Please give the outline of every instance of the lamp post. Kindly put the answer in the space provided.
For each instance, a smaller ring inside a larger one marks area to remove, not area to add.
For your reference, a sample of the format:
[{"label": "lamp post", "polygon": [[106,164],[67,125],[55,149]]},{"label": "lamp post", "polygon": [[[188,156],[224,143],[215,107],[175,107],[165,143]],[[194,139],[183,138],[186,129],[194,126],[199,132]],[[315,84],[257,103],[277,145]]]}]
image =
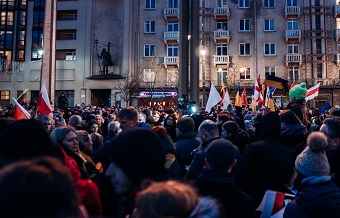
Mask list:
[{"label": "lamp post", "polygon": [[206,104],[206,100],[205,91],[206,86],[205,88],[205,56],[206,52],[204,49],[200,51],[200,52],[202,56],[202,81],[203,79],[202,84],[202,100],[203,108]]}]

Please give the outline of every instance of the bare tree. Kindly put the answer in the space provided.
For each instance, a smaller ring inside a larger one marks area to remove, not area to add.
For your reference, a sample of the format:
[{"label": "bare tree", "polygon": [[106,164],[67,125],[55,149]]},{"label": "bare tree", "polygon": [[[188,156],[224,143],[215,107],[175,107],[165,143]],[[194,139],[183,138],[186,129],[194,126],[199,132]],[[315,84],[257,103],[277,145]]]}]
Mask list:
[{"label": "bare tree", "polygon": [[141,80],[137,73],[135,74],[131,72],[126,71],[124,75],[124,79],[118,81],[117,89],[122,92],[122,99],[125,101],[126,105],[130,105],[131,103],[131,97],[135,95],[138,91],[138,87],[140,86]]}]

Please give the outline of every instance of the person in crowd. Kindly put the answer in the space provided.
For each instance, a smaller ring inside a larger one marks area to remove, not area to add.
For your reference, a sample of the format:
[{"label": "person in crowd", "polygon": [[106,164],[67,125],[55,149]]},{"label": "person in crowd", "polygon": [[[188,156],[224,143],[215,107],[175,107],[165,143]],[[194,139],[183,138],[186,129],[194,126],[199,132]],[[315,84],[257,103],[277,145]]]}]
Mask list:
[{"label": "person in crowd", "polygon": [[327,137],[328,142],[327,151],[327,155],[330,166],[330,170],[333,181],[337,184],[338,187],[340,187],[340,117],[336,116],[332,116],[327,118],[326,118],[320,128],[320,131],[324,133]]},{"label": "person in crowd", "polygon": [[161,124],[163,121],[163,119],[161,119],[161,115],[159,111],[153,111],[153,116],[155,123],[154,121],[154,126],[161,126]]},{"label": "person in crowd", "polygon": [[200,218],[206,217],[213,218],[220,218],[221,216],[218,205],[213,199],[205,197],[199,197],[195,189],[189,185],[174,181],[168,181],[164,182],[154,182],[138,194],[136,206],[136,217],[141,218],[148,217],[148,218],[171,217],[177,217]]},{"label": "person in crowd", "polygon": [[243,191],[255,199],[255,208],[259,205],[264,195],[266,190],[274,190],[283,192],[287,192],[287,185],[293,172],[294,165],[292,156],[288,149],[280,141],[280,132],[281,128],[279,115],[274,112],[269,112],[263,115],[257,127],[256,131],[258,131],[258,141],[249,144],[232,172],[233,172],[237,186]]},{"label": "person in crowd", "polygon": [[69,118],[68,122],[68,126],[69,125],[76,129],[77,130],[83,130],[84,128],[82,126],[82,117],[79,115],[73,115]]},{"label": "person in crowd", "polygon": [[233,175],[231,173],[232,168],[236,165],[236,151],[234,145],[229,141],[225,139],[217,139],[210,144],[206,150],[206,160],[205,167],[197,179],[192,184],[198,189],[200,196],[209,196],[218,200],[218,203],[223,206],[225,217],[232,218],[241,217],[239,218],[248,217],[253,217],[255,209],[254,206],[254,200],[248,195],[238,189],[235,184]]},{"label": "person in crowd", "polygon": [[210,120],[206,120],[201,123],[201,124],[198,129],[198,133],[200,137],[201,141],[201,143],[198,148],[193,151],[193,159],[188,171],[185,177],[185,180],[193,180],[197,178],[202,171],[205,163],[205,150],[208,146],[210,143],[219,138],[219,134],[218,127],[216,123]]},{"label": "person in crowd", "polygon": [[63,91],[62,93],[61,91],[59,98],[58,96],[57,104],[58,102],[58,107],[63,110],[65,110],[68,106],[68,99]]},{"label": "person in crowd", "polygon": [[143,181],[148,180],[148,179],[157,181],[165,179],[166,171],[164,167],[165,163],[165,156],[163,146],[160,138],[153,132],[149,130],[141,128],[128,128],[103,146],[103,152],[110,160],[109,166],[106,172],[106,176],[109,178],[114,189],[114,193],[116,197],[116,210],[114,217],[122,218],[133,213],[135,199],[137,192],[141,190]]},{"label": "person in crowd", "polygon": [[169,135],[174,142],[176,141],[176,116],[173,114],[169,114],[164,120],[164,126],[166,129]]},{"label": "person in crowd", "polygon": [[294,200],[289,203],[286,207],[284,213],[284,218],[297,217],[295,218],[314,217],[339,217],[340,213],[340,189],[332,182],[330,174],[330,165],[329,165],[325,150],[328,145],[327,138],[322,132],[312,132],[307,139],[307,146],[296,159],[295,164],[295,175],[293,181],[293,187],[297,192]]},{"label": "person in crowd", "polygon": [[308,133],[306,126],[304,126],[294,112],[289,110],[286,110],[281,113],[280,114],[281,128],[280,141],[288,148],[291,153],[294,161],[298,154],[302,152],[306,145],[306,141]]},{"label": "person in crowd", "polygon": [[105,131],[105,127],[103,127],[104,121],[104,119],[102,115],[98,114],[96,114],[94,118],[98,125],[98,129],[100,129],[98,132],[104,136],[105,138],[106,134],[103,134],[103,128]]},{"label": "person in crowd", "polygon": [[43,126],[46,132],[49,132],[51,128],[52,123],[52,119],[49,115],[45,115],[41,114],[36,120],[40,122]]},{"label": "person in crowd", "polygon": [[57,128],[52,132],[51,137],[52,144],[54,145],[55,149],[58,153],[59,159],[62,159],[68,169],[70,170],[72,177],[76,184],[76,188],[82,204],[84,205],[90,216],[102,216],[103,212],[100,197],[99,190],[97,186],[93,181],[89,179],[84,164],[84,158],[81,157],[79,153],[78,137],[74,128],[70,126],[63,126]]},{"label": "person in crowd", "polygon": [[113,138],[118,135],[121,131],[120,127],[120,123],[117,121],[111,121],[108,125],[108,135],[104,138],[104,142],[111,140]]},{"label": "person in crowd", "polygon": [[120,127],[122,131],[124,131],[130,128],[133,128],[137,126],[147,129],[148,129],[148,127],[145,123],[141,122],[138,122],[138,112],[135,108],[131,107],[129,107],[121,109],[117,115],[118,122],[120,123]]},{"label": "person in crowd", "polygon": [[251,143],[251,137],[247,131],[240,128],[236,122],[234,121],[228,121],[223,124],[222,129],[221,137],[229,140],[236,146],[237,146],[240,152],[240,154],[241,156],[244,152],[248,144]]},{"label": "person in crowd", "polygon": [[309,129],[308,120],[308,111],[306,107],[306,101],[305,99],[307,95],[307,90],[306,85],[303,81],[302,83],[296,85],[291,88],[289,92],[290,100],[289,104],[287,105],[287,109],[289,109],[293,111],[298,117],[303,125],[307,127],[307,129]]},{"label": "person in crowd", "polygon": [[222,130],[222,125],[226,122],[230,120],[232,120],[232,118],[230,116],[228,111],[222,111],[217,115],[217,119],[216,123],[218,126],[219,132],[221,136]]},{"label": "person in crowd", "polygon": [[150,129],[154,132],[161,138],[163,147],[166,157],[165,168],[167,169],[168,173],[168,178],[171,179],[175,180],[179,180],[183,179],[183,172],[180,165],[178,160],[175,155],[176,148],[172,140],[168,134],[165,128],[161,126],[155,126]]},{"label": "person in crowd", "polygon": [[313,125],[313,124],[319,127],[322,125],[322,118],[320,110],[317,108],[315,108],[312,112],[312,117],[310,119],[311,124]]},{"label": "person in crowd", "polygon": [[195,148],[196,149],[200,145],[200,141],[197,137],[196,133],[194,131],[195,125],[194,120],[190,117],[183,117],[178,120],[176,127],[176,149],[175,154],[178,160],[182,170],[185,176],[186,170],[186,166],[188,166],[191,164],[192,158],[191,154]]},{"label": "person in crowd", "polygon": [[96,132],[101,134],[101,129],[100,129],[97,121],[93,119],[91,119],[87,121],[85,129],[89,134],[93,133],[97,133]]},{"label": "person in crowd", "polygon": [[57,159],[50,157],[42,157],[31,160],[19,161],[9,165],[0,170],[0,217],[50,217],[54,218],[67,217],[81,217],[80,203],[77,194],[73,181],[67,169]]},{"label": "person in crowd", "polygon": [[115,120],[115,115],[110,113],[108,113],[104,122],[101,128],[102,130],[102,131],[104,138],[108,136],[109,133],[108,126],[109,123]]},{"label": "person in crowd", "polygon": [[92,179],[97,176],[98,172],[98,171],[94,162],[93,157],[93,152],[92,154],[93,148],[93,144],[92,139],[89,133],[84,130],[80,130],[76,131],[76,133],[78,138],[79,150],[80,157],[81,156],[84,160],[84,162],[85,168],[89,178],[93,178]]},{"label": "person in crowd", "polygon": [[[103,136],[98,133],[91,133],[90,136],[92,140],[93,144],[92,154],[92,158],[95,164],[96,164],[96,167],[98,170],[97,165],[98,163],[103,161],[103,156],[101,150],[101,148],[104,142],[104,140]],[[100,173],[102,173],[101,170]]]}]

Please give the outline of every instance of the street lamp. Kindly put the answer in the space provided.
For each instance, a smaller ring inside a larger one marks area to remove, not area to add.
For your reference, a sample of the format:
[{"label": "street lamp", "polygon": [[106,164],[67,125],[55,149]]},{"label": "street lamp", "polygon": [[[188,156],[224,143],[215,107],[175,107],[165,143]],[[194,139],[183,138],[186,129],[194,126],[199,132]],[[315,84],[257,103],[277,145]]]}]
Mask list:
[{"label": "street lamp", "polygon": [[206,102],[205,97],[206,99],[205,92],[205,56],[206,52],[203,48],[200,52],[200,53],[202,56],[202,80],[203,80],[202,84],[203,88],[202,86],[202,92],[203,96],[202,97],[202,103],[204,108]]}]

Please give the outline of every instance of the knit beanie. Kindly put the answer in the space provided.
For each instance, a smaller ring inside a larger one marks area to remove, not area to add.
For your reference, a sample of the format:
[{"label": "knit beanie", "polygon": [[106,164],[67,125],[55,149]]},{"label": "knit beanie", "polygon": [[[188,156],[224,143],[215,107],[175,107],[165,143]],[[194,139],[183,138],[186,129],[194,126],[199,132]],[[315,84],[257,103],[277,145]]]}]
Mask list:
[{"label": "knit beanie", "polygon": [[325,149],[327,145],[327,137],[321,132],[312,132],[307,139],[307,147],[300,153],[296,159],[295,163],[295,167],[298,172],[307,177],[312,176],[320,176],[329,175],[330,171],[330,166],[326,154]]},{"label": "knit beanie", "polygon": [[165,158],[165,154],[163,150],[163,146],[160,138],[153,132],[147,129],[139,128],[132,128],[122,132],[106,144],[105,144],[103,148],[103,152],[111,159],[111,161],[118,165],[129,178],[138,186],[140,185],[143,179],[152,178],[150,179],[156,178],[163,174],[164,170]]},{"label": "knit beanie", "polygon": [[236,157],[236,153],[234,145],[228,140],[224,139],[220,138],[222,139],[217,139],[210,143],[206,150],[206,159],[210,166],[211,165],[214,169],[221,170],[225,170],[229,168],[234,161]]},{"label": "knit beanie", "polygon": [[183,133],[187,132],[194,131],[195,125],[195,124],[194,120],[190,117],[183,117],[179,119],[176,125],[177,125],[177,128]]},{"label": "knit beanie", "polygon": [[292,88],[291,88],[289,92],[289,96],[296,100],[302,100],[306,98],[307,94],[306,84],[303,82],[301,83],[296,85]]}]

